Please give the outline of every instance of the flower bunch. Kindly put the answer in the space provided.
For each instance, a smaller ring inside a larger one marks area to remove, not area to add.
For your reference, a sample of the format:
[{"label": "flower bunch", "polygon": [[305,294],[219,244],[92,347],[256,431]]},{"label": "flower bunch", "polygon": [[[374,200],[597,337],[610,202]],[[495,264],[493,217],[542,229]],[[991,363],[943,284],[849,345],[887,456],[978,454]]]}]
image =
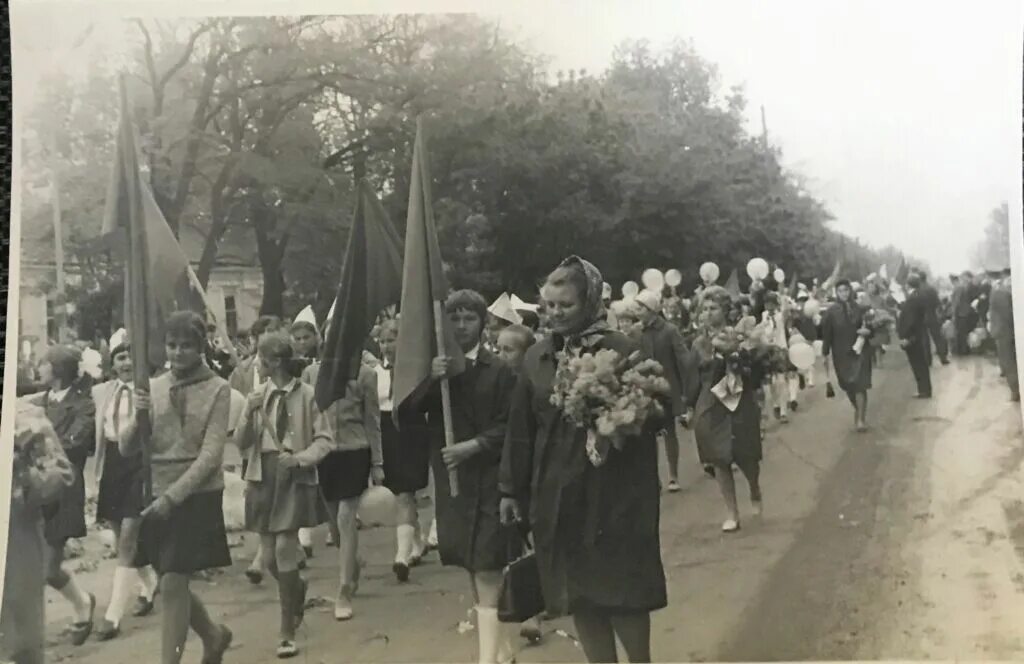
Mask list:
[{"label": "flower bunch", "polygon": [[652,417],[662,416],[665,410],[659,400],[670,395],[670,386],[658,361],[641,359],[639,351],[625,358],[612,349],[603,349],[593,353],[576,354],[564,351],[558,353],[558,363],[550,402],[561,410],[565,419],[588,432],[587,454],[595,466],[601,465],[605,460],[609,444],[621,449],[627,438],[640,434],[645,424]]},{"label": "flower bunch", "polygon": [[[749,378],[756,373],[763,374],[770,373],[779,361],[778,349],[766,343],[763,328],[752,324],[752,318],[734,327],[725,327],[715,333],[711,338],[711,344],[715,354],[725,360],[726,370],[744,378]],[[789,356],[785,356],[787,363]]]}]

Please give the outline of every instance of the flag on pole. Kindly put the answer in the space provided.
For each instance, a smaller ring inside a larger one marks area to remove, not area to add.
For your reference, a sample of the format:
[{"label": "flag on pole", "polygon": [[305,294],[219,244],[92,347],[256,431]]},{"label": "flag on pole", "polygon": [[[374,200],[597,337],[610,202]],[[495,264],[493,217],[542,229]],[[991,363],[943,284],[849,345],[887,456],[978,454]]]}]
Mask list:
[{"label": "flag on pole", "polygon": [[899,266],[895,277],[895,281],[900,284],[905,284],[910,272],[910,266],[905,257],[901,254]]},{"label": "flag on pole", "polygon": [[418,120],[414,149],[406,230],[404,262],[394,383],[394,400],[396,407],[403,402],[430,377],[432,360],[439,355],[439,346],[435,327],[438,322],[443,331],[445,354],[455,362],[454,373],[461,373],[465,366],[464,356],[455,339],[446,316],[442,315],[439,321],[435,320],[435,302],[444,303],[449,293],[432,212],[431,185],[422,122]]},{"label": "flag on pole", "polygon": [[326,323],[326,337],[321,367],[317,377],[316,398],[318,406],[323,410],[344,396],[349,380],[358,376],[363,349],[380,311],[399,302],[402,292],[401,243],[383,207],[365,180],[361,178],[357,184],[356,206],[343,263],[339,288]]},{"label": "flag on pole", "polygon": [[737,269],[733,269],[729,277],[724,286],[724,287],[734,299],[740,297],[741,293]]}]

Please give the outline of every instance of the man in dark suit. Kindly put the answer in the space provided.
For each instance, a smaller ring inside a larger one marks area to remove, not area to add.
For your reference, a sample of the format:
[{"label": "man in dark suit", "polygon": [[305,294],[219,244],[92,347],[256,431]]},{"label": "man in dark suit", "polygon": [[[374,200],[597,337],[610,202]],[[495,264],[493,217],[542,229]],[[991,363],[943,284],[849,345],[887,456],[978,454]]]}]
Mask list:
[{"label": "man in dark suit", "polygon": [[965,271],[961,276],[959,284],[955,288],[953,296],[953,311],[956,333],[956,343],[955,348],[958,355],[970,355],[970,350],[968,343],[968,335],[975,329],[977,322],[977,312],[972,305],[979,293],[974,283],[974,276],[969,271]]},{"label": "man in dark suit", "polygon": [[671,402],[672,410],[670,422],[665,431],[664,438],[669,476],[668,492],[679,492],[678,471],[680,450],[677,426],[686,411],[684,405],[686,398],[683,391],[689,353],[681,334],[676,326],[666,320],[661,314],[661,304],[657,295],[649,291],[644,291],[635,296],[640,320],[643,330],[640,340],[641,346],[646,356],[655,360],[661,365],[671,388]]},{"label": "man in dark suit", "polygon": [[1014,328],[1012,293],[1010,279],[1010,270],[1006,269],[1003,273],[1001,281],[996,284],[991,293],[989,309],[989,324],[991,334],[996,344],[1001,370],[1010,388],[1011,398],[1015,401],[1020,402],[1019,376],[1017,369]]},{"label": "man in dark suit", "polygon": [[918,389],[918,398],[927,399],[932,398],[932,390],[929,362],[928,302],[921,290],[921,282],[918,275],[911,275],[906,282],[909,292],[900,312],[898,323],[898,330],[901,341],[901,346],[907,354]]},{"label": "man in dark suit", "polygon": [[949,365],[948,345],[942,334],[938,313],[941,303],[937,290],[928,282],[927,277],[923,272],[915,272],[921,283],[920,290],[926,306],[927,324],[930,337],[942,365]]}]

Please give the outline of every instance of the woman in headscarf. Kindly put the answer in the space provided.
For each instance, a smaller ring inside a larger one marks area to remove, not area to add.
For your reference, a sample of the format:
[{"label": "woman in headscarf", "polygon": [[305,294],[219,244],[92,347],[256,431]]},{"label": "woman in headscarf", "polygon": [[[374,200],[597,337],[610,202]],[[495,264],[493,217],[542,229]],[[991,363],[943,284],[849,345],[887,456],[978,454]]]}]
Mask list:
[{"label": "woman in headscarf", "polygon": [[136,565],[151,564],[161,577],[162,612],[162,664],[177,664],[181,661],[190,627],[202,639],[204,664],[220,664],[233,638],[229,628],[214,623],[204,604],[190,588],[191,575],[209,569],[227,567],[231,565],[223,514],[223,452],[229,426],[230,406],[230,386],[204,363],[206,333],[204,320],[193,312],[175,312],[165,321],[165,348],[170,370],[151,380],[148,391],[136,385],[134,399],[136,408],[127,427],[122,430],[119,445],[122,456],[133,456],[141,453],[141,438],[135,413],[139,410],[149,411],[150,430],[149,439],[153,501],[142,511]]},{"label": "woman in headscarf", "polygon": [[81,352],[74,346],[58,346],[50,347],[40,371],[47,386],[47,391],[30,399],[32,403],[42,408],[56,433],[74,472],[74,482],[64,489],[57,502],[44,512],[45,522],[44,526],[47,584],[67,599],[74,609],[75,619],[70,631],[71,641],[76,646],[82,645],[92,632],[96,601],[96,597],[81,588],[73,574],[62,568],[66,540],[86,537],[84,469],[88,458],[95,452],[95,407],[91,393],[91,377],[80,373]]},{"label": "woman in headscarf", "polygon": [[866,309],[853,301],[853,289],[849,280],[839,280],[835,286],[836,302],[826,311],[822,321],[822,354],[827,359],[831,355],[838,385],[847,395],[855,411],[855,427],[859,433],[867,430],[866,416],[868,401],[867,394],[872,385],[873,345],[867,342],[873,333],[864,325]]},{"label": "woman in headscarf", "polygon": [[617,662],[616,636],[632,662],[650,661],[650,612],[667,606],[666,583],[661,559],[659,531],[660,504],[656,433],[660,423],[654,423],[641,435],[628,440],[622,450],[611,448],[604,464],[595,467],[587,457],[587,432],[568,421],[551,401],[559,352],[577,355],[609,349],[626,358],[638,349],[636,343],[609,328],[601,299],[603,279],[596,266],[575,256],[565,260],[549,277],[542,292],[553,333],[529,349],[513,397],[501,471],[502,517],[507,524],[527,517],[533,536],[548,616],[572,615],[587,659],[593,662]]},{"label": "woman in headscarf", "polygon": [[741,527],[732,467],[736,464],[747,479],[755,515],[761,514],[762,499],[759,481],[759,466],[762,456],[761,433],[761,416],[758,391],[765,377],[756,365],[746,375],[739,375],[727,392],[722,389],[730,380],[725,357],[736,350],[740,332],[727,326],[727,314],[731,306],[731,296],[723,287],[714,286],[707,290],[702,301],[702,330],[694,341],[692,350],[697,371],[691,374],[692,383],[686,391],[691,411],[690,418],[694,431],[702,464],[713,466],[729,515],[722,525],[723,532],[735,532]]},{"label": "woman in headscarf", "polygon": [[60,498],[62,492],[74,484],[75,473],[53,428],[42,409],[26,400],[17,403],[13,452],[12,490],[9,504],[8,537],[6,552],[6,572],[0,616],[0,659],[25,664],[40,664],[44,661],[45,625],[44,579],[45,575],[45,543],[43,535],[43,508]]}]

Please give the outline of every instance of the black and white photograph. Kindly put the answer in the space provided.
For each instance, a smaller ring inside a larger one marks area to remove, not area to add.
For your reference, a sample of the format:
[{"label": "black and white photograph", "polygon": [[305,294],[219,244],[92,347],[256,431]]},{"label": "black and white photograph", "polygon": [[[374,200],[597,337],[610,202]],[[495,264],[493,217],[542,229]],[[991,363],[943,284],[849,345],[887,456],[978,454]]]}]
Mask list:
[{"label": "black and white photograph", "polygon": [[471,662],[481,663],[1024,660],[1024,421],[1016,340],[1024,331],[1024,215],[1022,209],[1024,6],[1020,1],[678,0],[331,2],[312,0],[18,0],[11,3],[12,168],[7,338],[0,448],[0,663]]}]

